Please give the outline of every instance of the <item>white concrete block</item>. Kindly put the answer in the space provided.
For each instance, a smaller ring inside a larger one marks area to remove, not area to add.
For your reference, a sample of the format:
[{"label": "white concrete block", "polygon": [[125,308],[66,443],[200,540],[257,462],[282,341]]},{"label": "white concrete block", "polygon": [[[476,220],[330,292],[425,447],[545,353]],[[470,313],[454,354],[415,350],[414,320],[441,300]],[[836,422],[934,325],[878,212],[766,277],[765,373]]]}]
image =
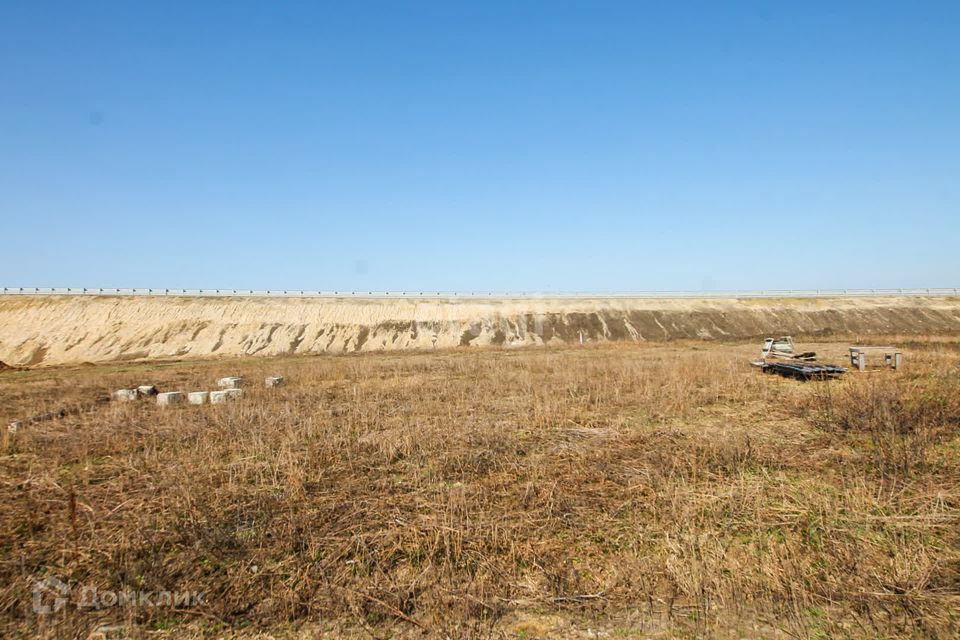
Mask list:
[{"label": "white concrete block", "polygon": [[281,376],[271,376],[265,378],[265,387],[276,387],[282,385],[285,379]]},{"label": "white concrete block", "polygon": [[210,404],[221,404],[233,400],[241,399],[243,393],[241,389],[225,389],[227,390],[215,391],[210,392]]},{"label": "white concrete block", "polygon": [[217,380],[217,385],[222,389],[233,389],[238,388],[242,385],[242,381],[243,381],[241,377],[225,377]]},{"label": "white concrete block", "polygon": [[139,391],[136,389],[120,389],[113,392],[112,398],[117,401],[134,401],[138,399],[139,395]]},{"label": "white concrete block", "polygon": [[137,388],[140,395],[145,396],[153,396],[157,395],[158,391],[156,386],[152,385],[142,385]]},{"label": "white concrete block", "polygon": [[163,406],[174,404],[182,403],[185,398],[183,392],[167,392],[157,394],[157,401],[158,405]]},{"label": "white concrete block", "polygon": [[189,404],[194,405],[201,405],[207,403],[209,399],[210,393],[205,391],[200,391],[198,392],[192,392],[188,393],[188,400]]}]

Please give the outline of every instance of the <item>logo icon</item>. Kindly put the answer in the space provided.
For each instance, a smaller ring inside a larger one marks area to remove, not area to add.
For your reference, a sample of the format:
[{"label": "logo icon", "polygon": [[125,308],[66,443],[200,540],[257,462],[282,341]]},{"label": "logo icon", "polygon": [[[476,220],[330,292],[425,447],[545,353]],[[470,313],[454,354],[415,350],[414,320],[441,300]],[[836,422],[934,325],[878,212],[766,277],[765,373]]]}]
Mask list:
[{"label": "logo icon", "polygon": [[68,602],[71,589],[68,585],[57,578],[51,576],[34,583],[32,591],[32,603],[33,611],[40,615],[46,615],[58,612],[64,608]]}]

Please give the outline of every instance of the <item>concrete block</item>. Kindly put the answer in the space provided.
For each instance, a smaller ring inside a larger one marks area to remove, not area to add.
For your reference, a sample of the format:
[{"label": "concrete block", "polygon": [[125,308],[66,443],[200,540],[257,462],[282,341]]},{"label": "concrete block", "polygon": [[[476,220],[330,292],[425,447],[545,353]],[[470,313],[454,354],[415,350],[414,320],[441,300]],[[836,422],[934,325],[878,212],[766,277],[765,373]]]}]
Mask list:
[{"label": "concrete block", "polygon": [[197,392],[192,392],[188,393],[188,400],[189,404],[194,405],[202,405],[208,402],[210,393],[205,391],[201,391]]},{"label": "concrete block", "polygon": [[211,404],[222,404],[232,400],[236,400],[241,398],[243,393],[241,389],[226,389],[219,391],[211,391],[209,397]]},{"label": "concrete block", "polygon": [[167,392],[157,394],[157,404],[161,406],[167,406],[173,404],[178,404],[183,402],[185,398],[183,392]]},{"label": "concrete block", "polygon": [[8,426],[8,432],[15,433],[20,430],[23,426],[22,421],[12,421]]},{"label": "concrete block", "polygon": [[139,391],[136,389],[120,389],[113,392],[112,396],[113,400],[120,401],[134,401],[138,399],[139,395]]},{"label": "concrete block", "polygon": [[140,395],[145,396],[154,396],[158,394],[157,386],[151,385],[142,385],[137,388]]},{"label": "concrete block", "polygon": [[281,376],[271,376],[265,378],[265,387],[276,387],[282,385],[285,379]]},{"label": "concrete block", "polygon": [[217,380],[217,385],[222,389],[235,389],[241,386],[243,381],[241,377],[225,377]]}]

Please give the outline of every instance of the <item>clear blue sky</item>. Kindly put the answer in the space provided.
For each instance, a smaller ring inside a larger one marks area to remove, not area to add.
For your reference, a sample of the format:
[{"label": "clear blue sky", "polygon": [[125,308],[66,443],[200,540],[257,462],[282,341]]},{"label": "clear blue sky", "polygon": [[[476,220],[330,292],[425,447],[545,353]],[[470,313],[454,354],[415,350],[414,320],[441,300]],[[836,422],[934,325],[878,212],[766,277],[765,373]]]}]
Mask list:
[{"label": "clear blue sky", "polygon": [[960,2],[946,2],[259,2],[5,2],[0,5],[0,285],[85,286],[551,290],[960,286]]}]

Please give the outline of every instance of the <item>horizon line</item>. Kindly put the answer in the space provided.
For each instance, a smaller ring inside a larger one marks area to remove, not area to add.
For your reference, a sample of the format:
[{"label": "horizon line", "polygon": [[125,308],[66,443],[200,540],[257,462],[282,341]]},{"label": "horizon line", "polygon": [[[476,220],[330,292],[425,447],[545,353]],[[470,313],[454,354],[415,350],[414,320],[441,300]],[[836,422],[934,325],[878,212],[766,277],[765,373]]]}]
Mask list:
[{"label": "horizon line", "polygon": [[48,287],[2,287],[0,295],[125,296],[170,297],[246,297],[372,299],[390,298],[411,299],[443,299],[568,298],[700,298],[857,297],[931,296],[938,297],[960,296],[960,287],[916,288],[849,288],[827,289],[750,289],[728,290],[654,290],[619,291],[615,290],[573,291],[419,290],[326,290],[290,289],[181,288]]}]

